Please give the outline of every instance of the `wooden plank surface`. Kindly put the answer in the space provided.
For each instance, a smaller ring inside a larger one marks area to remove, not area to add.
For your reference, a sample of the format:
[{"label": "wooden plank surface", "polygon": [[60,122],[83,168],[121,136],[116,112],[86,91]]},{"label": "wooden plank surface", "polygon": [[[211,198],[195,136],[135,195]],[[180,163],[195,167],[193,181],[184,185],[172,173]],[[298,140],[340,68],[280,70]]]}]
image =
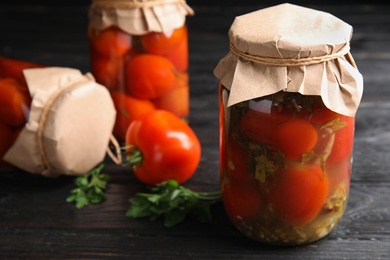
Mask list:
[{"label": "wooden plank surface", "polygon": [[[215,205],[212,210],[214,219],[212,223],[200,224],[191,218],[171,229],[164,228],[160,222],[151,222],[146,219],[128,219],[124,215],[129,205],[128,199],[145,188],[134,177],[128,169],[116,166],[106,159],[106,170],[112,177],[109,184],[107,200],[102,204],[79,210],[64,201],[73,186],[73,178],[63,176],[55,180],[4,167],[0,168],[0,259],[232,259],[390,259],[390,73],[390,5],[340,5],[314,5],[308,6],[334,14],[354,27],[351,51],[364,78],[365,87],[363,99],[356,118],[356,131],[352,180],[350,198],[344,217],[329,236],[317,242],[302,247],[276,247],[264,245],[250,240],[237,231],[229,221],[221,204]],[[200,139],[203,151],[201,162],[196,173],[186,186],[198,191],[211,191],[219,188],[218,116],[217,81],[213,74],[216,64],[228,51],[227,32],[235,16],[259,9],[266,5],[206,5],[192,1],[196,15],[187,19],[190,35],[190,68],[191,100],[190,124]],[[0,5],[0,54],[55,66],[67,66],[80,69],[84,72],[89,71],[88,43],[86,38],[87,18],[87,5],[11,5]]]}]

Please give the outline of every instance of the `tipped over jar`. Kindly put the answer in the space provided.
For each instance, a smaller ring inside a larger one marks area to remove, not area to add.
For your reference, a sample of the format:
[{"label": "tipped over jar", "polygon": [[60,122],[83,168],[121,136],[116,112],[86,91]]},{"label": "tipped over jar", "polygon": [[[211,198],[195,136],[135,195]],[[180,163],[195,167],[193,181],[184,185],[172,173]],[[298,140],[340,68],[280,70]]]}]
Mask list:
[{"label": "tipped over jar", "polygon": [[349,52],[349,41],[352,34],[352,27],[330,14],[290,4],[282,4],[237,17],[229,30],[230,51],[219,63],[214,72],[219,80],[220,124],[220,166],[222,195],[226,212],[234,225],[248,237],[264,243],[280,245],[302,245],[318,240],[329,234],[342,217],[348,201],[351,175],[355,120],[355,115],[362,96],[363,81]]},{"label": "tipped over jar", "polygon": [[189,61],[188,44],[188,31],[185,22],[186,15],[193,15],[192,9],[183,1],[130,0],[120,1],[94,0],[90,8],[88,35],[90,50],[91,70],[97,82],[105,86],[109,89],[117,111],[117,116],[114,131],[115,136],[120,140],[124,140],[127,128],[134,119],[154,109],[161,109],[169,111],[186,121],[189,114],[189,84],[188,65]]}]

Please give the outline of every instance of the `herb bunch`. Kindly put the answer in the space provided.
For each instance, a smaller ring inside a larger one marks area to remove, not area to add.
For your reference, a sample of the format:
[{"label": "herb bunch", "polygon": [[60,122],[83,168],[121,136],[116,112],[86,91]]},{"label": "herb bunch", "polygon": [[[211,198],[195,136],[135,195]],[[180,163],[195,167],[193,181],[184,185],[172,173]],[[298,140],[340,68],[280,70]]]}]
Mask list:
[{"label": "herb bunch", "polygon": [[212,217],[210,210],[211,205],[221,200],[221,191],[211,192],[196,192],[179,185],[177,181],[169,180],[149,187],[151,193],[138,193],[132,198],[130,200],[131,205],[126,213],[126,217],[139,218],[149,217],[152,222],[160,217],[164,218],[163,223],[165,227],[171,227],[181,222],[189,215],[195,216],[199,222],[207,222],[211,221]]},{"label": "herb bunch", "polygon": [[87,206],[91,204],[97,204],[106,198],[106,190],[107,182],[109,179],[109,175],[101,172],[104,167],[104,164],[100,164],[99,166],[93,169],[85,175],[77,177],[74,181],[77,187],[72,190],[70,195],[65,200],[70,203],[75,201],[76,208],[80,209],[81,208]]}]

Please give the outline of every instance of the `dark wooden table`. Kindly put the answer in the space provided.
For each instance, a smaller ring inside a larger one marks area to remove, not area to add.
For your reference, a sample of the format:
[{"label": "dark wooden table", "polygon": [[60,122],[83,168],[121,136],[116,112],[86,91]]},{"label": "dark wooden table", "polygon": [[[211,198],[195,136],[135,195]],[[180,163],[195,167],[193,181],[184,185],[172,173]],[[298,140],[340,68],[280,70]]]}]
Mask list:
[{"label": "dark wooden table", "polygon": [[[350,198],[345,214],[338,226],[325,238],[309,245],[298,247],[277,247],[264,245],[250,240],[237,231],[229,221],[221,204],[214,205],[212,209],[213,219],[211,223],[201,224],[191,218],[170,229],[164,228],[160,221],[152,222],[147,219],[130,219],[125,217],[125,212],[129,206],[129,200],[136,192],[145,191],[145,186],[139,183],[128,169],[115,165],[106,159],[106,172],[111,175],[106,202],[78,210],[65,200],[73,186],[73,178],[63,176],[54,180],[8,168],[0,168],[0,259],[199,259],[390,259],[390,5],[305,5],[332,13],[353,26],[352,53],[364,78],[365,86],[363,99],[357,114],[354,159]],[[259,9],[267,5],[260,0],[256,6],[251,0],[239,6],[221,4],[205,5],[206,1],[189,1],[196,12],[195,16],[187,19],[190,35],[191,113],[189,122],[201,141],[203,151],[201,161],[196,173],[184,186],[200,191],[211,191],[219,189],[218,113],[217,87],[218,83],[212,72],[217,63],[228,51],[227,32],[235,16]],[[78,68],[84,72],[89,71],[89,60],[86,34],[88,4],[65,5],[66,1],[57,6],[40,4],[0,4],[0,54],[50,65]]]}]

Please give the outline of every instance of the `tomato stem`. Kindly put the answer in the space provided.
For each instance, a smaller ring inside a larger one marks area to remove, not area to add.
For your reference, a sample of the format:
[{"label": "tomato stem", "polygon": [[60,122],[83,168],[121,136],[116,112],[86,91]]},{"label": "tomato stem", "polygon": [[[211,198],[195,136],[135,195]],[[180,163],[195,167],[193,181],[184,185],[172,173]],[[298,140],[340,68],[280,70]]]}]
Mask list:
[{"label": "tomato stem", "polygon": [[136,146],[132,145],[129,145],[124,147],[121,149],[126,151],[126,160],[130,166],[139,166],[142,164],[143,158],[142,153]]},{"label": "tomato stem", "polygon": [[221,200],[221,191],[216,191],[212,192],[193,192],[196,193],[198,198],[202,200],[213,201],[217,202]]}]

